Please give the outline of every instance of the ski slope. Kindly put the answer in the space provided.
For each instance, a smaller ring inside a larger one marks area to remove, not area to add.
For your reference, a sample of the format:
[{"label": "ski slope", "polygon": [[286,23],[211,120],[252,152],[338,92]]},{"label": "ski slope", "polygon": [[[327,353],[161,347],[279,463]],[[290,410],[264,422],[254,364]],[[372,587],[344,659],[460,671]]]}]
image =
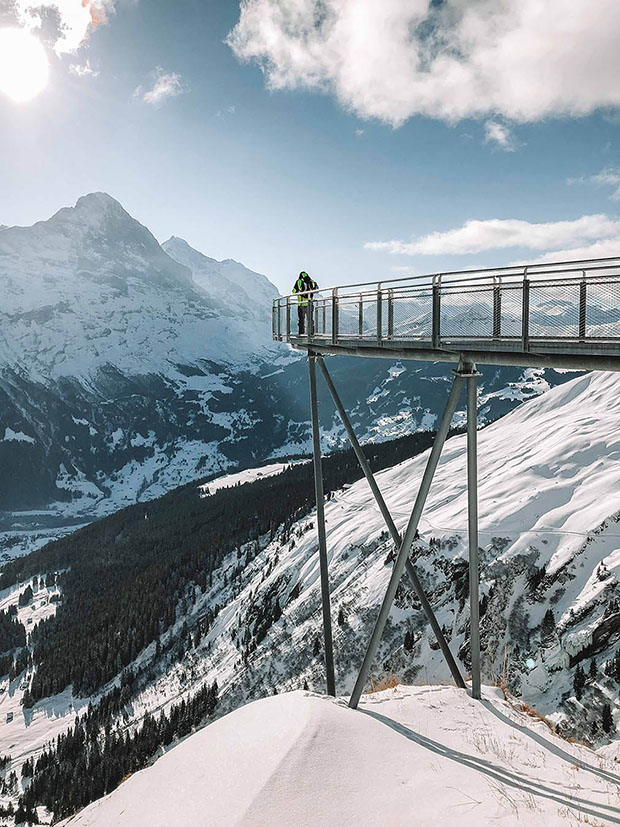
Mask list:
[{"label": "ski slope", "polygon": [[483,702],[474,702],[467,692],[446,686],[390,689],[364,698],[359,711],[350,711],[345,702],[298,691],[253,702],[208,726],[169,751],[156,764],[131,777],[115,791],[62,824],[73,827],[220,827],[272,827],[345,827],[369,823],[389,827],[437,827],[490,825],[542,827],[582,824],[610,825],[620,823],[620,774],[615,766],[586,748],[560,740],[543,722],[528,716],[504,700],[499,690],[485,688]]}]

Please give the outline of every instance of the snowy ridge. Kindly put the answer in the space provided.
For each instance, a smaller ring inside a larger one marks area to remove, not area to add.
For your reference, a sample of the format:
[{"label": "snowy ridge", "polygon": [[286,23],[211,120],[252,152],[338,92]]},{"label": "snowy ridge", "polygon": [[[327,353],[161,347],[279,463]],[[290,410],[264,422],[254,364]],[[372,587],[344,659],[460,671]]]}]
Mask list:
[{"label": "snowy ridge", "polygon": [[295,692],[251,703],[200,731],[164,755],[155,765],[134,775],[106,798],[99,800],[63,824],[75,827],[182,827],[232,825],[239,827],[280,824],[314,827],[368,823],[397,826],[475,825],[496,823],[540,827],[581,823],[607,825],[619,822],[618,767],[585,748],[562,741],[541,722],[527,716],[502,699],[500,691],[487,689],[482,704],[474,701],[463,691],[448,687],[396,688],[365,697],[358,711],[352,711],[341,701]]}]

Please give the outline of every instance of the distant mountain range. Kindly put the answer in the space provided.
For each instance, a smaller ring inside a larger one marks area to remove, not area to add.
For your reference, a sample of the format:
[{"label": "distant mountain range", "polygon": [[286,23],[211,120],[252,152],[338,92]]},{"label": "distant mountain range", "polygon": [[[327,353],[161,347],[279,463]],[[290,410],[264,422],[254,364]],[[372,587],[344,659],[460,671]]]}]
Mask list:
[{"label": "distant mountain range", "polygon": [[[187,481],[238,466],[253,466],[271,457],[303,453],[310,450],[305,360],[285,346],[271,342],[271,301],[279,292],[267,278],[232,260],[216,261],[191,248],[183,239],[173,236],[161,246],[149,230],[129,215],[117,201],[105,193],[91,193],[32,227],[0,227],[0,467],[12,470],[0,476],[0,510],[15,512],[0,519],[0,557],[22,552],[78,524],[141,499],[151,498]],[[432,427],[446,396],[449,367],[333,357],[329,363],[362,439],[380,440]],[[497,418],[520,401],[568,378],[556,372],[485,369],[482,383],[483,419]],[[341,445],[344,436],[330,403],[320,408],[326,448]]]}]

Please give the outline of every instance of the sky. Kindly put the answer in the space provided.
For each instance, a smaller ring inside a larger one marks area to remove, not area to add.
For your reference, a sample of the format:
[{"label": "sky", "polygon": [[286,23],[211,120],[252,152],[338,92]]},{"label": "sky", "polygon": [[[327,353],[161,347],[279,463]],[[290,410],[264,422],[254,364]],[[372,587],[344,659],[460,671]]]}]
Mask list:
[{"label": "sky", "polygon": [[[615,0],[386,0],[115,0],[50,0],[44,9],[34,0],[0,0],[0,224],[32,224],[91,191],[107,191],[162,242],[174,233],[214,259],[233,258],[270,277],[282,292],[289,292],[297,273],[304,268],[323,286],[530,260],[620,255],[620,4]],[[6,28],[26,33],[43,55],[20,48],[14,66],[1,38]],[[27,100],[14,100],[20,77],[43,87]]]}]

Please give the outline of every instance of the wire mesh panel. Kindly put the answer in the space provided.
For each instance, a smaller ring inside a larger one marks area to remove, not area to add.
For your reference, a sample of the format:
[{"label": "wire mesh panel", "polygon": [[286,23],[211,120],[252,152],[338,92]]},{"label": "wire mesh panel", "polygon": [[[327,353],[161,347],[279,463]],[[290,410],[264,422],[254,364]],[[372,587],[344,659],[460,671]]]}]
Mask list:
[{"label": "wire mesh panel", "polygon": [[442,290],[441,297],[441,317],[440,327],[441,337],[465,338],[470,337],[493,337],[493,331],[494,308],[493,301],[493,290],[491,286],[480,288],[453,288]]},{"label": "wire mesh panel", "polygon": [[579,338],[579,316],[580,286],[579,281],[558,280],[553,282],[539,283],[534,282],[530,284],[529,310],[529,336],[534,337],[565,338]]},{"label": "wire mesh panel", "polygon": [[278,309],[279,310],[278,317],[279,315],[278,324],[278,330],[281,339],[286,339],[288,332],[286,328],[286,321],[287,317],[286,308],[286,298],[284,301],[280,302]]},{"label": "wire mesh panel", "polygon": [[312,334],[323,337],[331,333],[331,298],[315,296],[310,303],[312,310],[312,317],[313,321]]},{"label": "wire mesh panel", "polygon": [[588,280],[585,286],[585,336],[595,338],[620,337],[620,283],[616,280]]},{"label": "wire mesh panel", "polygon": [[424,339],[430,339],[432,335],[432,289],[426,290],[402,290],[394,291],[392,299],[393,331],[392,338],[409,339],[419,338]]},{"label": "wire mesh panel", "polygon": [[338,337],[359,337],[359,315],[360,299],[359,295],[346,295],[338,297]]},{"label": "wire mesh panel", "polygon": [[366,294],[363,296],[362,315],[362,338],[376,339],[378,334],[377,321],[377,307],[378,303],[376,294]]},{"label": "wire mesh panel", "polygon": [[499,285],[497,294],[499,307],[496,312],[497,323],[496,326],[496,337],[505,338],[521,337],[522,330],[523,290],[519,283],[518,285]]}]

